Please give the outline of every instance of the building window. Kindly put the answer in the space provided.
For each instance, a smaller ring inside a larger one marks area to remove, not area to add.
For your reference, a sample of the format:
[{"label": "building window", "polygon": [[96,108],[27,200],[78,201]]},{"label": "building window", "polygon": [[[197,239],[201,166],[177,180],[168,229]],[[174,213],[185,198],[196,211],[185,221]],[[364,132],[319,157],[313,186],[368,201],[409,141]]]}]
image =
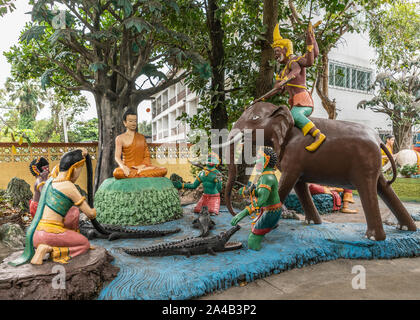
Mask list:
[{"label": "building window", "polygon": [[365,69],[358,67],[342,63],[334,62],[329,62],[329,85],[333,87],[368,92],[368,89],[371,84],[372,72],[371,70]]}]

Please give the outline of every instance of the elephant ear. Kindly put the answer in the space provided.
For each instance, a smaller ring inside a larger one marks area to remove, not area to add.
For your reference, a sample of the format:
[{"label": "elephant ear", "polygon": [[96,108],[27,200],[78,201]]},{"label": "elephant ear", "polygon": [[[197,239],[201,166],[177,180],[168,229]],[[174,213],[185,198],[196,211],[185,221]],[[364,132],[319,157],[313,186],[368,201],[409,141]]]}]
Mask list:
[{"label": "elephant ear", "polygon": [[277,136],[277,139],[279,146],[282,146],[289,130],[294,126],[294,120],[289,109],[285,106],[279,106],[278,108],[274,109],[272,113],[270,114],[270,118],[274,118],[272,119],[274,126],[274,130]]}]

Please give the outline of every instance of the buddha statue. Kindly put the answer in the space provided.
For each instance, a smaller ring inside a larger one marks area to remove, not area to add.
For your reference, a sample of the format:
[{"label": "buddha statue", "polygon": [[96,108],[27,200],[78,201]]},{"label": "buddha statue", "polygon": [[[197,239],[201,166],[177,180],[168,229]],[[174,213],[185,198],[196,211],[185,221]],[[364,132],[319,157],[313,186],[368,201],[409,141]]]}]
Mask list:
[{"label": "buddha statue", "polygon": [[137,115],[134,111],[129,109],[123,114],[123,123],[126,128],[126,132],[118,136],[115,141],[115,160],[118,164],[120,166],[114,170],[113,175],[116,179],[150,177],[163,177],[167,174],[167,169],[163,167],[156,167],[151,165],[150,155],[145,137],[141,134],[137,132]]}]

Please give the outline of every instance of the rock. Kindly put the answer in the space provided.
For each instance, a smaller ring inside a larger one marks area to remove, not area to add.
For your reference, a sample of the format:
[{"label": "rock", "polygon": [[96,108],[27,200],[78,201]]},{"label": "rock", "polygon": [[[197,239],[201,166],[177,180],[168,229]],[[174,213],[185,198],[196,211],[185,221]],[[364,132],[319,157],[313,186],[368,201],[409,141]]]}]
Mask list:
[{"label": "rock", "polygon": [[[385,217],[383,219],[383,223],[390,226],[394,226],[398,225],[398,221],[396,217],[391,213],[390,213]],[[416,214],[410,214],[414,221],[420,221],[420,213]]]},{"label": "rock", "polygon": [[396,226],[398,223],[398,221],[395,216],[391,213],[390,213],[383,219],[383,223],[390,226]]},{"label": "rock", "polygon": [[30,185],[25,181],[21,179],[14,177],[8,184],[7,189],[5,194],[10,200],[11,204],[15,207],[19,206],[26,210],[29,210],[29,201],[33,195],[30,189]]},{"label": "rock", "polygon": [[247,206],[250,204],[250,201],[246,199],[240,199],[237,201],[232,201],[232,207],[234,208],[242,211]]},{"label": "rock", "polygon": [[[15,268],[7,263],[17,258],[22,252],[16,252],[4,260],[0,267],[0,300],[80,300],[95,299],[98,295],[105,283],[115,278],[119,272],[119,268],[112,265],[111,263],[114,259],[104,248],[98,247],[94,250],[91,250],[87,253],[76,257],[70,260],[68,264],[53,263],[52,261],[44,261],[43,265],[38,265],[26,264]],[[61,275],[65,279],[64,283],[60,282]],[[54,284],[58,287],[56,289],[52,288]]]},{"label": "rock", "polygon": [[17,250],[22,249],[24,248],[25,240],[25,233],[22,229],[18,224],[10,223],[6,223],[0,226],[0,240],[3,244],[11,249]]},{"label": "rock", "polygon": [[286,210],[288,211],[283,211],[281,216],[283,220],[284,219],[291,219],[300,220],[300,217],[298,215],[296,211],[292,210]]},{"label": "rock", "polygon": [[114,225],[149,225],[162,223],[180,218],[183,214],[177,189],[175,189],[171,181],[167,178],[139,178],[121,179],[109,178],[102,183],[95,195],[95,207],[97,210],[97,220],[102,223]]},{"label": "rock", "polygon": [[414,221],[420,221],[420,211],[419,213],[413,214],[411,214],[411,218],[412,217]]},{"label": "rock", "polygon": [[6,246],[0,241],[0,263],[7,257],[14,252],[12,249]]},{"label": "rock", "polygon": [[194,190],[188,189],[182,190],[182,189],[178,191],[179,193],[179,197],[181,202],[181,206],[183,206],[191,204],[196,204],[199,200],[203,194],[203,190],[202,186],[201,186]]}]

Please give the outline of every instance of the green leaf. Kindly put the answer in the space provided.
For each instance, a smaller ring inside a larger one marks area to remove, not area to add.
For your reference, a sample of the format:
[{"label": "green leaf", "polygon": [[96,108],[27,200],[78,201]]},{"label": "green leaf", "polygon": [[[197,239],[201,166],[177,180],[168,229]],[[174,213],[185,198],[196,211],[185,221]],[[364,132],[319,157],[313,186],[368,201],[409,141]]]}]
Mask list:
[{"label": "green leaf", "polygon": [[47,85],[49,85],[52,73],[57,69],[54,68],[52,68],[47,70],[42,74],[41,79],[41,88],[45,90],[46,90]]},{"label": "green leaf", "polygon": [[64,51],[57,55],[55,59],[58,60],[62,58],[64,58],[72,54],[72,53],[68,51]]},{"label": "green leaf", "polygon": [[156,1],[150,1],[148,2],[149,10],[153,13],[160,13],[162,10],[162,4],[160,2]]},{"label": "green leaf", "polygon": [[118,39],[117,35],[114,32],[106,30],[102,30],[86,34],[86,37],[95,39],[96,40],[111,40]]},{"label": "green leaf", "polygon": [[118,0],[117,5],[119,7],[124,9],[124,13],[127,18],[133,11],[133,7],[130,1],[131,0]]},{"label": "green leaf", "polygon": [[162,72],[158,70],[157,66],[156,66],[152,64],[147,64],[142,68],[141,73],[149,77],[156,77],[160,79],[167,79],[166,75]]},{"label": "green leaf", "polygon": [[57,29],[51,37],[50,37],[49,41],[53,44],[55,44],[59,39],[59,38],[63,36],[63,32],[60,28],[58,31]]},{"label": "green leaf", "polygon": [[92,72],[97,72],[99,70],[103,70],[106,65],[106,64],[99,62],[95,62],[97,63],[93,63],[89,65],[89,70],[94,71]]},{"label": "green leaf", "polygon": [[140,33],[144,30],[149,31],[151,30],[150,25],[150,24],[141,18],[137,17],[133,17],[128,19],[123,23],[125,24],[127,28],[135,27],[137,29],[138,33]]},{"label": "green leaf", "polygon": [[44,26],[34,26],[28,30],[20,37],[20,41],[26,41],[27,45],[33,39],[39,40],[45,32],[46,27]]},{"label": "green leaf", "polygon": [[204,79],[207,79],[211,77],[211,68],[209,64],[210,63],[204,62],[206,63],[202,63],[194,66],[199,74],[200,77]]},{"label": "green leaf", "polygon": [[135,54],[138,54],[139,52],[139,45],[138,47],[137,43],[134,42],[132,46],[132,49]]},{"label": "green leaf", "polygon": [[177,3],[176,2],[171,0],[172,1],[168,1],[168,5],[173,8],[176,12],[176,14],[179,14],[180,13],[180,9]]},{"label": "green leaf", "polygon": [[27,142],[29,147],[31,147],[32,143],[29,137],[27,135],[25,138]]}]

